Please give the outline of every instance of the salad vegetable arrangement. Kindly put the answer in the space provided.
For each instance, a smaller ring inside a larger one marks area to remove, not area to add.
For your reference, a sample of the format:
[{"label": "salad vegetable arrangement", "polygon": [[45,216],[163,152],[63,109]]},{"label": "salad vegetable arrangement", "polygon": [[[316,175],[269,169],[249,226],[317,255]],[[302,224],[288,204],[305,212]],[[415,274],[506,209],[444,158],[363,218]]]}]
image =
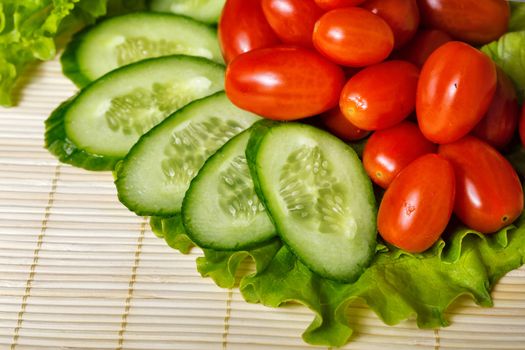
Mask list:
[{"label": "salad vegetable arrangement", "polygon": [[[197,262],[198,271],[224,288],[238,285],[245,299],[274,307],[290,302],[304,303],[316,316],[302,337],[310,344],[342,346],[352,337],[348,306],[361,299],[390,326],[415,315],[420,328],[446,327],[445,309],[461,295],[468,294],[481,306],[492,306],[491,289],[502,276],[525,262],[525,228],[521,177],[525,176],[525,108],[519,106],[525,96],[525,6],[500,0],[475,1],[471,0],[245,0],[209,1],[156,0],[133,5],[173,13],[134,12],[121,3],[40,0],[24,6],[4,1],[0,8],[1,103],[10,104],[9,92],[23,65],[34,59],[48,59],[54,55],[56,36],[106,13],[108,8],[120,16],[105,18],[75,35],[62,56],[63,71],[82,91],[58,107],[46,122],[46,148],[64,162],[87,169],[113,171],[120,201],[136,214],[149,216],[153,232],[184,254],[197,244],[205,253]],[[255,273],[240,272],[241,263],[253,259]]]}]

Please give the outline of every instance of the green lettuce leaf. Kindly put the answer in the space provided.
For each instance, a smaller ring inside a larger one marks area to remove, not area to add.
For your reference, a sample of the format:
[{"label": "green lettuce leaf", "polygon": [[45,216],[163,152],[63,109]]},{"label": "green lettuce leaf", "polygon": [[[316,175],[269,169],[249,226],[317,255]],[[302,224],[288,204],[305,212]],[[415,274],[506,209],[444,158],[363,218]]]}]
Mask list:
[{"label": "green lettuce leaf", "polygon": [[188,254],[195,245],[187,235],[183,225],[181,215],[177,215],[170,217],[150,217],[150,226],[154,234],[159,238],[163,238],[170,247],[177,250],[183,254]]},{"label": "green lettuce leaf", "polygon": [[525,30],[525,3],[521,3],[513,2],[511,4],[511,16],[509,26],[509,31],[520,31]]},{"label": "green lettuce leaf", "polygon": [[518,31],[504,34],[501,38],[482,47],[481,50],[490,57],[496,64],[502,68],[505,72],[514,82],[518,91],[518,94],[521,99],[525,98],[525,31]]},{"label": "green lettuce leaf", "polygon": [[54,59],[57,50],[56,43],[59,36],[67,36],[86,25],[94,22],[96,18],[105,15],[108,10],[113,14],[132,11],[145,7],[144,0],[110,0],[108,5],[108,0],[1,0],[0,5],[0,106],[12,106],[14,102],[12,92],[17,80],[26,66],[34,61]]},{"label": "green lettuce leaf", "polygon": [[257,250],[237,252],[221,252],[205,250],[205,257],[198,258],[197,265],[201,275],[211,277],[220,287],[234,287],[242,260],[249,257],[256,263],[256,272],[240,277],[240,289],[246,301],[276,307],[291,302],[301,303],[313,311],[316,316],[302,336],[305,341],[313,345],[342,346],[349,341],[353,333],[350,320],[355,316],[349,313],[349,306],[358,301],[363,301],[389,326],[416,315],[419,328],[435,328],[449,325],[443,313],[461,295],[470,295],[478,305],[487,307],[492,305],[490,291],[499,278],[522,265],[525,259],[525,221],[522,217],[517,228],[510,226],[491,236],[486,236],[459,226],[445,241],[441,239],[432,249],[422,254],[409,254],[394,248],[379,250],[373,263],[355,283],[343,284],[322,278],[314,274],[293,255],[286,247],[274,242]]},{"label": "green lettuce leaf", "polygon": [[262,273],[272,261],[282,245],[281,241],[276,239],[260,247],[244,251],[217,251],[208,249],[204,249],[204,257],[197,258],[197,268],[200,274],[204,277],[211,277],[217,285],[223,288],[231,288],[236,285],[237,279],[241,264],[245,259],[250,258],[255,264],[255,269],[257,273]]}]

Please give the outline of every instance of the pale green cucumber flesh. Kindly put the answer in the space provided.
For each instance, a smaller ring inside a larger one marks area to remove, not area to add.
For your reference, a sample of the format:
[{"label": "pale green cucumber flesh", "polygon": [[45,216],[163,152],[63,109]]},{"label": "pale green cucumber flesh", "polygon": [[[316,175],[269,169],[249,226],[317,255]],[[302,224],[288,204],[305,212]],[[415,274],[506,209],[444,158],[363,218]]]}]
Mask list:
[{"label": "pale green cucumber flesh", "polygon": [[251,130],[249,129],[229,140],[224,146],[208,159],[192,182],[184,198],[182,209],[183,222],[187,233],[200,247],[219,250],[235,250],[244,249],[255,246],[267,241],[276,235],[275,228],[263,205],[256,194],[249,170],[245,154]]},{"label": "pale green cucumber flesh", "polygon": [[151,0],[150,5],[151,11],[168,12],[187,16],[206,23],[217,23],[218,21],[226,0]]},{"label": "pale green cucumber flesh", "polygon": [[182,201],[191,181],[208,158],[227,141],[249,127],[260,118],[253,114],[239,109],[232,104],[223,91],[192,103],[172,115],[140,139],[117,168],[117,178],[116,182],[119,198],[129,209],[140,215],[171,216],[180,213]]},{"label": "pale green cucumber flesh", "polygon": [[67,47],[61,59],[64,74],[81,87],[115,69],[144,59],[177,54],[203,57],[223,64],[222,57],[218,43],[215,29],[207,25],[185,17],[165,13],[137,12],[107,19],[77,34]]},{"label": "pale green cucumber flesh", "polygon": [[349,282],[356,280],[371,261],[375,251],[376,239],[376,206],[372,185],[363,168],[362,164],[354,151],[347,145],[335,137],[314,127],[296,123],[282,124],[266,126],[258,123],[254,128],[247,152],[248,160],[257,189],[276,226],[279,235],[291,249],[311,270],[324,277],[335,280]]}]

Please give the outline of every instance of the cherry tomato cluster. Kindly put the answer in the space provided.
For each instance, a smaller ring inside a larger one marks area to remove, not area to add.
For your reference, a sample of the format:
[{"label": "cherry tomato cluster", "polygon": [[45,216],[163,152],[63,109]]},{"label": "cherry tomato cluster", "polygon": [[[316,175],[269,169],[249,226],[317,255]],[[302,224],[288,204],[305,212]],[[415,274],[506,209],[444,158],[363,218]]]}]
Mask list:
[{"label": "cherry tomato cluster", "polygon": [[370,136],[363,152],[364,167],[374,183],[385,190],[378,213],[378,230],[386,241],[410,252],[422,252],[437,241],[454,215],[467,226],[483,233],[492,233],[513,222],[523,211],[523,191],[518,175],[501,153],[518,132],[525,141],[525,108],[520,112],[515,89],[510,78],[485,55],[474,47],[499,38],[507,29],[510,12],[508,2],[502,0],[228,0],[219,23],[219,38],[225,59],[228,63],[225,86],[228,97],[235,105],[270,119],[289,121],[320,115],[325,128],[346,141],[355,141]]}]

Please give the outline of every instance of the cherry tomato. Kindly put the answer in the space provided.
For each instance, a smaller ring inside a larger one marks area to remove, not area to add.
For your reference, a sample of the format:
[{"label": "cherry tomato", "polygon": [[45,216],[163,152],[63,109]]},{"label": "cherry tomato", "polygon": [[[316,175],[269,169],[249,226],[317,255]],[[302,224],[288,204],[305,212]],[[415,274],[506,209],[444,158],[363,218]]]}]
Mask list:
[{"label": "cherry tomato", "polygon": [[317,22],[314,29],[313,40],[314,45],[318,51],[325,55],[338,64],[355,67],[361,67],[378,63],[386,59],[392,51],[394,43],[394,38],[392,30],[386,22],[381,18],[364,9],[356,7],[348,7],[350,8],[335,9],[324,14]]},{"label": "cherry tomato", "polygon": [[274,46],[280,42],[278,37],[273,31],[266,19],[263,12],[260,0],[227,0],[224,7],[218,26],[218,36],[222,52],[226,62],[229,62],[238,55],[252,50],[258,48]]},{"label": "cherry tomato", "polygon": [[325,113],[321,116],[321,120],[324,126],[333,134],[345,141],[356,141],[362,139],[370,134],[370,132],[365,130],[360,129],[351,123],[342,113],[339,107],[336,107]]},{"label": "cherry tomato", "polygon": [[433,28],[440,29],[447,32],[456,39],[479,45],[487,43],[497,39],[507,31],[510,14],[510,10],[508,2],[504,0],[418,0],[418,4],[422,15],[423,21],[428,27]]},{"label": "cherry tomato", "polygon": [[314,0],[262,0],[262,5],[264,13],[270,25],[278,36],[284,43],[312,47],[312,35],[315,23],[322,15],[325,12],[315,4]]},{"label": "cherry tomato", "polygon": [[414,160],[428,153],[435,153],[437,150],[437,146],[426,139],[420,131],[416,124],[405,121],[391,128],[374,132],[367,142],[363,154],[363,164],[366,171],[373,182],[385,189],[388,188],[391,183],[400,172]]},{"label": "cherry tomato", "polygon": [[456,141],[470,132],[486,113],[496,90],[497,75],[495,65],[486,55],[465,43],[453,41],[443,45],[434,51],[423,66],[417,90],[416,108],[419,125],[425,137],[436,143],[448,143]]},{"label": "cherry tomato", "polygon": [[468,136],[460,140],[449,144],[439,146],[439,154],[450,161],[454,168],[456,179],[456,189],[457,189],[454,212],[468,227],[483,233],[495,232],[504,227],[511,224],[523,211],[523,189],[517,174],[511,164],[496,150],[486,143],[472,136]]},{"label": "cherry tomato", "polygon": [[519,129],[520,139],[523,146],[525,146],[525,104],[523,104],[519,124]]},{"label": "cherry tomato", "polygon": [[385,193],[380,205],[378,216],[378,230],[383,239],[401,249],[414,253],[423,252],[436,242],[445,229],[451,216],[454,205],[455,185],[454,171],[452,165],[445,159],[435,154],[427,154],[414,161],[398,174]]},{"label": "cherry tomato", "polygon": [[405,44],[416,34],[419,24],[420,18],[416,0],[367,0],[362,6],[362,7],[383,18],[392,29],[394,36],[395,47],[398,48]]},{"label": "cherry tomato", "polygon": [[499,68],[497,68],[497,85],[496,92],[489,108],[486,114],[473,130],[474,135],[496,148],[501,149],[509,144],[513,137],[517,126],[519,117],[519,107],[516,92],[513,83],[507,75]]},{"label": "cherry tomato", "polygon": [[326,111],[336,106],[342,88],[344,84],[344,74],[341,68],[312,50],[298,47],[282,47],[255,50],[239,56],[230,63],[226,71],[225,88],[227,95],[234,104],[241,108],[271,119],[284,120],[293,120],[315,115]]},{"label": "cherry tomato", "polygon": [[411,62],[421,68],[429,56],[438,48],[453,39],[445,32],[440,30],[420,30],[415,36],[405,47],[403,47],[400,54],[402,58]]},{"label": "cherry tomato", "polygon": [[346,84],[341,94],[340,103],[341,110],[348,120],[361,129],[370,130],[384,129],[392,126],[402,121],[414,110],[419,72],[417,67],[407,61],[388,61],[365,68],[352,77]]},{"label": "cherry tomato", "polygon": [[330,10],[338,8],[349,7],[359,5],[365,1],[366,0],[315,0],[316,4],[323,9],[328,10]]}]

